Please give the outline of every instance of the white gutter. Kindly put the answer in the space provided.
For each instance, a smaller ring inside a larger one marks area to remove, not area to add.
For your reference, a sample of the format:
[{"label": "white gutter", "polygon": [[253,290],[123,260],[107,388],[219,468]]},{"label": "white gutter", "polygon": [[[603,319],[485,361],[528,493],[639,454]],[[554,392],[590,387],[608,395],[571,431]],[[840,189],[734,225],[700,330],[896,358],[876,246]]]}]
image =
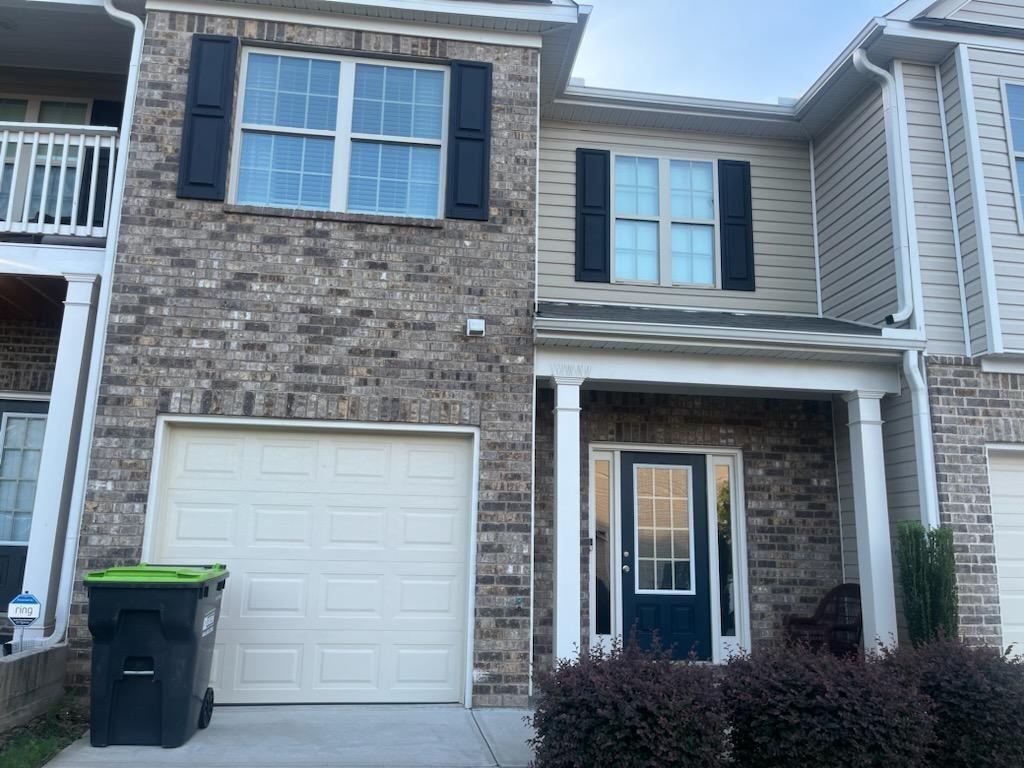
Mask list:
[{"label": "white gutter", "polygon": [[906,350],[903,355],[903,369],[911,391],[913,431],[914,431],[918,490],[922,524],[930,528],[938,527],[940,523],[937,483],[927,387],[921,369],[923,358],[917,350]]},{"label": "white gutter", "polygon": [[903,153],[899,127],[898,104],[895,79],[888,71],[870,62],[862,47],[853,52],[853,65],[858,72],[871,76],[880,82],[883,101],[888,170],[891,185],[890,206],[892,218],[893,242],[896,261],[896,273],[898,309],[885,319],[888,324],[904,323],[915,315],[912,296],[912,274],[910,262],[909,224],[905,193],[905,186],[901,158]]},{"label": "white gutter", "polygon": [[62,559],[53,632],[38,643],[37,647],[53,646],[63,641],[68,628],[82,515],[87,481],[89,458],[101,375],[107,323],[111,301],[111,286],[114,270],[127,164],[129,144],[144,34],[144,25],[138,17],[114,7],[112,0],[103,0],[103,7],[111,19],[133,27],[133,40],[128,72],[111,201],[110,218],[107,232],[104,269],[100,282],[95,326],[79,440],[79,446]]}]

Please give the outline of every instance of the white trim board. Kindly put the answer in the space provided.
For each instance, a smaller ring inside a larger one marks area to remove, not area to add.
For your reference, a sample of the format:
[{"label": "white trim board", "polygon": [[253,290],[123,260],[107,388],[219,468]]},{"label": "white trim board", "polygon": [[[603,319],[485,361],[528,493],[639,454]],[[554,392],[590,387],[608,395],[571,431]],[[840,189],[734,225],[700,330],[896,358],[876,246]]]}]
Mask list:
[{"label": "white trim board", "polygon": [[956,47],[955,60],[963,115],[964,131],[968,149],[967,154],[972,198],[975,210],[975,224],[984,313],[986,322],[986,344],[988,351],[998,353],[1003,351],[1002,333],[992,249],[992,240],[984,173],[984,165],[980,147],[980,138],[968,47],[962,43]]},{"label": "white trim board", "polygon": [[842,393],[856,390],[900,393],[898,365],[855,364],[830,361],[796,360],[772,358],[668,355],[661,353],[592,349],[578,349],[538,347],[535,354],[535,376],[540,379],[553,377],[563,370],[588,369],[587,382],[623,382],[634,384],[722,387],[726,396],[729,388]]},{"label": "white trim board", "polygon": [[157,417],[143,532],[142,561],[150,560],[153,552],[154,520],[159,507],[159,482],[169,435],[171,428],[207,427],[244,428],[348,432],[352,433],[367,432],[371,433],[461,435],[472,439],[472,470],[470,501],[470,516],[467,567],[466,661],[463,697],[463,706],[468,709],[472,707],[474,645],[477,536],[479,501],[480,430],[473,426],[410,424],[386,422],[354,422],[335,420],[312,420],[273,418],[202,416],[162,414]]},{"label": "white trim board", "polygon": [[[589,611],[589,631],[592,644],[608,647],[613,638],[623,636],[621,597],[622,593],[621,468],[621,453],[630,452],[701,455],[706,461],[707,504],[709,556],[708,561],[712,632],[712,661],[720,664],[732,654],[751,647],[751,631],[747,561],[747,543],[742,450],[734,448],[637,443],[593,442],[589,444],[588,462],[589,538],[595,542],[595,476],[593,469],[595,460],[607,458],[611,462],[610,485],[610,531],[609,550],[611,554],[611,635],[597,635],[596,630],[596,610]],[[728,465],[731,473],[731,511],[733,530],[733,554],[736,601],[736,635],[723,638],[721,632],[721,587],[719,580],[716,497],[714,471],[715,465]],[[589,561],[588,583],[591,596],[596,595],[596,546],[591,546]]]}]

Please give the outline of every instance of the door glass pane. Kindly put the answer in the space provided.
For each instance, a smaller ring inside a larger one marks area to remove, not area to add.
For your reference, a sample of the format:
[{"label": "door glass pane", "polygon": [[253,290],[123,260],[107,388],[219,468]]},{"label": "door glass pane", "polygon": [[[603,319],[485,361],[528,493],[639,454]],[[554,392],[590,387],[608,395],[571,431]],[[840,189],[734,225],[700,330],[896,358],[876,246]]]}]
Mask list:
[{"label": "door glass pane", "polygon": [[727,465],[716,465],[714,469],[716,496],[716,504],[718,535],[719,570],[721,609],[721,634],[726,637],[735,636],[736,632],[735,615],[736,609],[733,558],[732,511],[731,502],[731,468]]},{"label": "door glass pane", "polygon": [[595,597],[595,623],[596,633],[602,635],[611,633],[611,571],[610,560],[611,554],[610,541],[611,497],[611,462],[607,459],[599,459],[594,461],[595,485],[594,508],[595,542],[594,546],[596,591]]},{"label": "door glass pane", "polygon": [[39,470],[39,460],[46,417],[34,415],[18,415],[8,414],[0,441],[1,452],[0,457],[0,541],[21,543],[28,541],[34,499]]},{"label": "door glass pane", "polygon": [[637,590],[689,591],[693,588],[691,569],[692,532],[691,528],[692,506],[690,495],[690,467],[650,467],[638,466],[635,471],[637,566]]}]

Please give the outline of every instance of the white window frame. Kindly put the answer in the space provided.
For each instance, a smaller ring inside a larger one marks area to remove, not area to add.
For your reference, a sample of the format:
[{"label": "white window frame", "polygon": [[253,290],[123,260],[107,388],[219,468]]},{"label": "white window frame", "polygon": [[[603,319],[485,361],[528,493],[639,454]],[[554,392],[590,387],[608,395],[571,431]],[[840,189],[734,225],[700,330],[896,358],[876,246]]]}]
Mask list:
[{"label": "white window frame", "polygon": [[91,118],[94,100],[90,98],[50,95],[42,95],[8,92],[0,92],[0,99],[27,101],[25,123],[38,123],[41,106],[42,102],[55,102],[78,103],[86,105],[85,126],[89,125]]},{"label": "white window frame", "polygon": [[[712,290],[721,289],[721,276],[719,248],[720,211],[718,185],[718,158],[696,154],[654,154],[639,148],[635,150],[612,151],[610,164],[611,264],[610,282],[614,284],[635,285]],[[622,279],[617,277],[616,230],[618,218],[633,221],[652,222],[658,224],[658,280],[652,281]],[[619,156],[658,160],[659,216],[629,215],[618,216],[616,206],[616,186],[615,169]],[[671,215],[671,180],[670,169],[672,161],[707,163],[712,167],[712,200],[714,215],[712,221],[690,218],[676,218]],[[712,283],[672,282],[672,259],[671,232],[673,224],[686,224],[712,227],[712,259],[713,279]]]},{"label": "white window frame", "polygon": [[[329,209],[301,208],[305,210],[348,213],[349,171],[353,141],[363,141],[386,144],[431,146],[439,148],[438,207],[434,218],[442,218],[444,209],[447,155],[450,78],[450,67],[445,65],[376,58],[359,57],[251,46],[247,46],[243,48],[239,86],[236,93],[229,180],[229,201],[238,204],[238,181],[243,131],[271,134],[329,138],[334,141],[330,202]],[[307,59],[315,59],[339,62],[339,92],[335,131],[244,123],[244,104],[249,58],[253,53]],[[358,133],[352,132],[355,74],[357,64],[400,67],[443,72],[444,81],[443,89],[441,138],[429,139]],[[354,215],[424,218],[421,216],[386,212],[352,211]]]},{"label": "white window frame", "polygon": [[[45,429],[45,422],[48,416],[48,413],[41,413],[13,411],[5,411],[0,416],[0,459],[2,459],[2,453],[7,431],[8,422],[11,417],[26,419],[40,419],[44,421],[44,431]],[[0,546],[28,546],[29,541],[17,541],[5,539],[0,539]],[[39,482],[40,474],[36,478],[37,492]]]},{"label": "white window frame", "polygon": [[1006,135],[1013,195],[1015,204],[1018,233],[1024,235],[1024,201],[1021,197],[1017,167],[1018,160],[1024,161],[1024,147],[1018,148],[1014,146],[1011,117],[1009,107],[1008,90],[1010,86],[1020,87],[1024,91],[1024,81],[1016,80],[1000,79],[1000,90]]},{"label": "white window frame", "polygon": [[[596,442],[589,446],[589,537],[595,536],[594,500],[595,494],[595,462],[602,459],[610,460],[610,565],[611,635],[598,635],[596,631],[596,548],[592,546],[589,561],[589,591],[590,597],[589,626],[591,645],[608,649],[614,640],[625,638],[622,623],[622,556],[624,535],[621,524],[621,453],[628,452],[674,453],[704,455],[706,462],[708,533],[709,555],[708,561],[712,635],[712,663],[723,663],[733,654],[750,650],[752,637],[747,559],[747,542],[742,449],[722,447]],[[728,466],[730,471],[730,501],[733,542],[733,572],[736,594],[734,635],[723,636],[721,632],[721,586],[719,582],[719,568],[716,493],[714,470],[715,466]]]}]

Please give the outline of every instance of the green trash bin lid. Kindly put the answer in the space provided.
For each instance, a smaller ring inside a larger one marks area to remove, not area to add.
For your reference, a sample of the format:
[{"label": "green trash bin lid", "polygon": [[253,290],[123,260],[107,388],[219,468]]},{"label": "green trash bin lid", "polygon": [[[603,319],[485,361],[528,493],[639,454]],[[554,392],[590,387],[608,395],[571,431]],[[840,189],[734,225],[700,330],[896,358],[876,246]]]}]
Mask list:
[{"label": "green trash bin lid", "polygon": [[117,567],[88,573],[83,580],[88,585],[108,584],[115,585],[137,585],[146,584],[170,586],[174,585],[183,586],[198,584],[227,575],[226,566],[221,564],[189,566],[167,565],[152,565],[141,563],[137,565]]}]

